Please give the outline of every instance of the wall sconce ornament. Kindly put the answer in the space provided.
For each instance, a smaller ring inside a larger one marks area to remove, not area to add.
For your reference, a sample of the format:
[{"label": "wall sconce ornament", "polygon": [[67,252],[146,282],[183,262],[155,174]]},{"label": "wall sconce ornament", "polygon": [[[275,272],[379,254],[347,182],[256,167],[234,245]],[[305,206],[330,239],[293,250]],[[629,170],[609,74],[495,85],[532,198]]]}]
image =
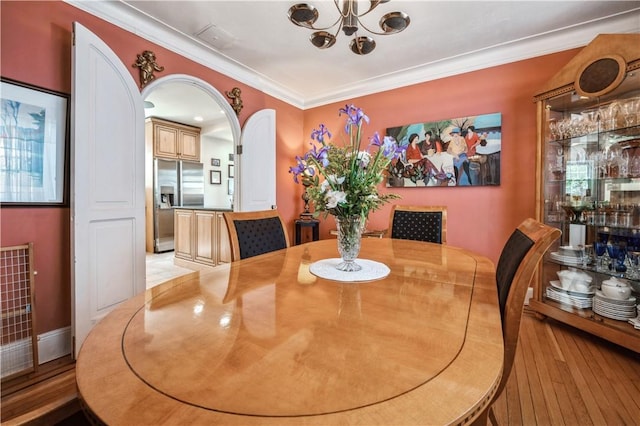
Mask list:
[{"label": "wall sconce ornament", "polygon": [[239,116],[241,111],[243,107],[243,103],[241,97],[241,89],[235,86],[230,92],[228,91],[225,92],[226,96],[231,100],[231,105],[237,116]]},{"label": "wall sconce ornament", "polygon": [[157,64],[155,55],[151,50],[146,50],[142,53],[137,55],[137,61],[131,66],[140,68],[140,74],[141,88],[143,88],[150,82],[155,79],[154,70],[159,72],[164,71],[164,67]]}]

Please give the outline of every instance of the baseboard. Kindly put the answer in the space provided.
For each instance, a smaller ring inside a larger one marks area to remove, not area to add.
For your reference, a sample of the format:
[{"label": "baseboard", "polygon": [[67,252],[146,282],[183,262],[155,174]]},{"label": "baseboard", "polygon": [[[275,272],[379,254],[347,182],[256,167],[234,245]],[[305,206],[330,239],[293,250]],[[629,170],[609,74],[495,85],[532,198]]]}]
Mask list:
[{"label": "baseboard", "polygon": [[1,372],[1,377],[4,379],[25,370],[30,370],[33,368],[32,343],[32,338],[25,338],[0,346]]},{"label": "baseboard", "polygon": [[71,327],[66,327],[54,330],[38,335],[38,357],[39,365],[65,356],[71,354]]},{"label": "baseboard", "polygon": [[[63,357],[67,355],[71,354],[71,327],[64,327],[38,335],[37,341],[38,347],[38,365]],[[0,347],[0,356],[3,361],[1,376],[4,378],[28,368],[32,366],[31,343],[31,339],[27,338],[12,342]]]}]

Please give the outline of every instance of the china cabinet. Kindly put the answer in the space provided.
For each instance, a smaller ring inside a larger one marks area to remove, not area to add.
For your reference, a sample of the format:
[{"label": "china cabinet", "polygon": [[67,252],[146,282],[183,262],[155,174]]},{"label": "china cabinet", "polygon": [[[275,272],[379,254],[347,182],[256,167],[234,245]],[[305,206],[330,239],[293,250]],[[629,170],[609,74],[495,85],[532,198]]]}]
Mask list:
[{"label": "china cabinet", "polygon": [[640,353],[640,328],[635,328],[632,322],[639,315],[640,289],[640,34],[599,35],[551,79],[535,98],[538,113],[537,194],[536,214],[539,220],[563,230],[561,239],[547,254],[540,267],[530,307],[542,317],[551,317]]},{"label": "china cabinet", "polygon": [[151,142],[153,147],[153,157],[184,160],[187,161],[200,162],[200,129],[196,127],[181,124],[155,118],[148,118],[146,122],[146,128],[145,133],[147,138],[151,138]]}]

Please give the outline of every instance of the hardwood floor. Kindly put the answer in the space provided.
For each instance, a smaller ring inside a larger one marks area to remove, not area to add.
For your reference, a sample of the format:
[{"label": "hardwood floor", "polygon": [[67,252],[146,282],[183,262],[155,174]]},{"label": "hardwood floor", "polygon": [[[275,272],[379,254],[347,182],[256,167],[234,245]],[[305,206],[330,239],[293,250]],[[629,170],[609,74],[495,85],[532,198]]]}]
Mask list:
[{"label": "hardwood floor", "polygon": [[[504,393],[493,406],[499,425],[594,425],[598,426],[629,425],[640,425],[640,354],[617,346],[576,329],[550,319],[542,321],[525,309],[514,369]],[[51,399],[63,397],[65,393],[75,393],[75,386],[69,386],[68,375],[58,378],[59,385],[53,393],[51,383],[43,382],[43,388],[28,397],[23,394],[2,395],[2,424],[76,425],[84,423],[80,412],[60,423],[59,412],[46,414],[34,421],[33,416],[23,414],[23,419],[31,419],[27,423],[16,421],[6,422],[8,413],[22,413],[27,408],[33,410],[51,403]]]},{"label": "hardwood floor", "polygon": [[525,308],[514,368],[504,393],[494,404],[494,411],[500,425],[640,425],[640,354],[631,351],[550,319],[541,321]]}]

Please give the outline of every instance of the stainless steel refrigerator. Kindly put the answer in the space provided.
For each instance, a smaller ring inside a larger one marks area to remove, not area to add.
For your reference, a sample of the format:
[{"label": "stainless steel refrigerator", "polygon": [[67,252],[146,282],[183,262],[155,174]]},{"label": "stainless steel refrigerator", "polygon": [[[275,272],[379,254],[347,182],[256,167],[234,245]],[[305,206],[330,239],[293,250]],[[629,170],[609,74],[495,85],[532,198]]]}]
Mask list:
[{"label": "stainless steel refrigerator", "polygon": [[204,178],[203,165],[199,163],[187,162],[175,160],[154,159],[154,253],[174,250],[174,207],[203,207],[204,201]]}]

